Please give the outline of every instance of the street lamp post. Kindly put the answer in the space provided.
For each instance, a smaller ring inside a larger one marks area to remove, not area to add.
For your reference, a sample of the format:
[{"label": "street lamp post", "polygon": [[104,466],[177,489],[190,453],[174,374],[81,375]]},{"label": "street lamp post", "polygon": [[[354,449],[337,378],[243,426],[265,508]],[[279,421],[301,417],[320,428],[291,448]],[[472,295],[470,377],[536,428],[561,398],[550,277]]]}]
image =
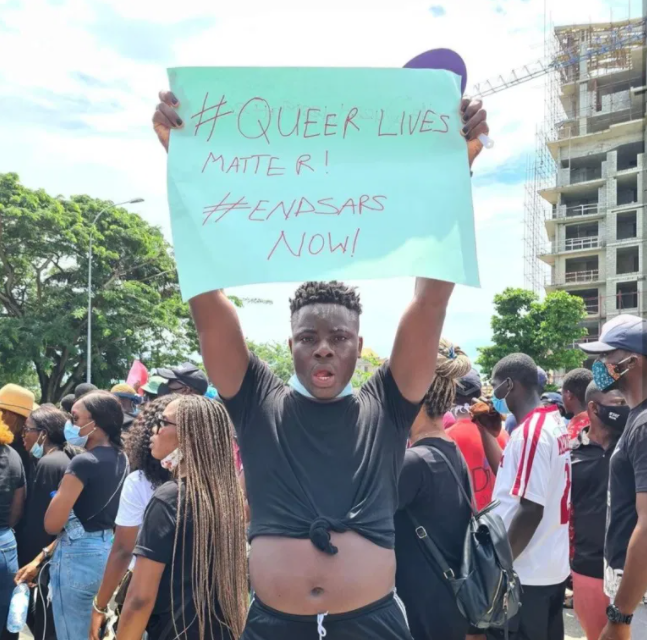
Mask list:
[{"label": "street lamp post", "polygon": [[130,200],[115,204],[112,204],[104,208],[95,216],[90,229],[88,256],[88,308],[87,331],[87,354],[86,381],[91,384],[91,352],[92,330],[92,248],[93,234],[97,221],[104,212],[111,208],[130,204],[134,204],[143,202],[144,198],[135,198]]}]

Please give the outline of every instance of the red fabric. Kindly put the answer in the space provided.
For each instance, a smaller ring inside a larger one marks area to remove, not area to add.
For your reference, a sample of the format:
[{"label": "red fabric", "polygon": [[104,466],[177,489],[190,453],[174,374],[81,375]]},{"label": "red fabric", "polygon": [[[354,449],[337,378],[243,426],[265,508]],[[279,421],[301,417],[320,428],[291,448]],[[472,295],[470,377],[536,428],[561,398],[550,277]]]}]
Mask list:
[{"label": "red fabric", "polygon": [[607,623],[606,608],[610,603],[609,598],[604,594],[603,585],[603,580],[586,576],[573,572],[572,576],[573,584],[573,604],[575,613],[585,633],[588,640],[599,640],[602,632]]},{"label": "red fabric", "polygon": [[[464,419],[457,422],[451,427],[446,430],[447,435],[454,440],[464,456],[471,473],[477,509],[481,510],[491,502],[495,481],[495,476],[487,461],[478,427],[468,419]],[[497,439],[500,446],[504,449],[509,438],[508,434],[503,429]]]},{"label": "red fabric", "polygon": [[589,414],[585,411],[573,417],[573,418],[569,423],[567,429],[570,440],[575,440],[583,428],[590,426]]},{"label": "red fabric", "polygon": [[453,413],[451,411],[446,413],[443,417],[443,426],[446,430],[447,429],[455,424],[456,424],[456,419]]},{"label": "red fabric", "polygon": [[134,360],[133,364],[126,380],[126,383],[132,386],[138,393],[143,394],[144,392],[140,388],[148,382],[149,376],[147,368],[138,360]]}]

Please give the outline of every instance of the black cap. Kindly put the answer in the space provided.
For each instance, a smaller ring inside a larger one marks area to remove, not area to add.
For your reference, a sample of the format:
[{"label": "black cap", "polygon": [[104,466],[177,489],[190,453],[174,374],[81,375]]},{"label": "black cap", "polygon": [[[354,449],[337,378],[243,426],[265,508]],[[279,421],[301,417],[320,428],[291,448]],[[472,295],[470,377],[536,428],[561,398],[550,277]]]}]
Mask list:
[{"label": "black cap", "polygon": [[208,389],[209,383],[205,374],[196,366],[192,363],[186,362],[175,368],[157,370],[157,375],[168,380],[176,380],[203,396]]},{"label": "black cap", "polygon": [[482,382],[479,373],[474,368],[468,374],[457,380],[456,387],[456,392],[459,396],[468,397],[475,395],[480,395],[482,390]]}]

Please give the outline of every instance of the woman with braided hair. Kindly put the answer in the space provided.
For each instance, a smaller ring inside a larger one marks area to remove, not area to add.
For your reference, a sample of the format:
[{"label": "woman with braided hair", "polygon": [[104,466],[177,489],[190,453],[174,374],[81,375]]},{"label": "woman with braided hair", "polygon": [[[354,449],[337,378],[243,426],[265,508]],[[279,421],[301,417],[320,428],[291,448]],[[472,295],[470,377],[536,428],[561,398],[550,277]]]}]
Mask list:
[{"label": "woman with braided hair", "polygon": [[201,396],[184,396],[171,402],[158,418],[151,442],[151,453],[174,477],[156,490],[147,509],[134,553],[137,560],[119,624],[117,640],[140,640],[145,630],[150,640],[237,640],[243,632],[248,600],[247,563],[243,501],[234,463],[233,432],[227,413],[221,404]]},{"label": "woman with braided hair", "polygon": [[428,556],[416,534],[417,523],[425,528],[429,537],[434,541],[449,565],[457,575],[461,564],[463,545],[471,510],[448,466],[452,465],[467,493],[471,495],[469,470],[457,446],[446,433],[443,424],[443,416],[454,405],[457,381],[471,371],[471,361],[461,349],[445,339],[440,339],[436,372],[410,433],[411,446],[406,452],[399,483],[399,504],[395,519],[396,540],[395,549],[397,562],[396,583],[398,594],[405,604],[412,636],[416,640],[465,640],[469,625],[459,611],[455,599],[438,566]]},{"label": "woman with braided hair", "polygon": [[[152,455],[150,448],[150,441],[159,416],[164,410],[177,396],[167,395],[146,404],[143,409],[137,416],[130,427],[125,448],[131,467],[131,472],[125,480],[119,503],[119,508],[115,521],[116,527],[114,541],[103,576],[102,582],[94,601],[90,636],[90,640],[99,640],[101,627],[105,623],[109,603],[114,593],[130,567],[134,566],[133,553],[146,508],[156,489],[171,479],[171,475]],[[119,593],[126,589],[122,584]],[[121,599],[117,598],[119,604],[124,604]]]}]

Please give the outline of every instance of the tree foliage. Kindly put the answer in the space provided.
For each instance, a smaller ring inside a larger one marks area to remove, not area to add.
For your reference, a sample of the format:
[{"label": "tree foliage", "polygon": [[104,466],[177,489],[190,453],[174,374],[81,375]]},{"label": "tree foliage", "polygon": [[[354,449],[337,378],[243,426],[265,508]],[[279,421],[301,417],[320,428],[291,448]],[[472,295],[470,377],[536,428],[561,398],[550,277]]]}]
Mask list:
[{"label": "tree foliage", "polygon": [[[88,248],[91,232],[93,240],[92,364],[93,382],[103,388],[123,377],[134,357],[140,357],[151,368],[186,359],[186,355],[197,350],[196,335],[186,306],[181,300],[173,255],[159,228],[150,225],[137,215],[85,195],[70,198],[52,197],[42,190],[30,190],[20,183],[17,174],[0,174],[0,382],[33,383],[35,374],[40,388],[41,402],[58,400],[84,379],[87,341]],[[94,229],[91,222],[105,208]]]},{"label": "tree foliage", "polygon": [[532,357],[539,366],[546,370],[572,369],[580,366],[586,357],[581,350],[573,347],[574,342],[586,334],[586,330],[579,326],[579,322],[586,317],[584,302],[580,297],[573,296],[563,291],[549,293],[542,302],[533,291],[514,288],[509,288],[494,297],[495,311],[491,324],[493,332],[493,346],[478,348],[480,354],[476,362],[481,368],[484,374],[489,377],[496,363],[502,358],[512,353],[524,353]]}]

